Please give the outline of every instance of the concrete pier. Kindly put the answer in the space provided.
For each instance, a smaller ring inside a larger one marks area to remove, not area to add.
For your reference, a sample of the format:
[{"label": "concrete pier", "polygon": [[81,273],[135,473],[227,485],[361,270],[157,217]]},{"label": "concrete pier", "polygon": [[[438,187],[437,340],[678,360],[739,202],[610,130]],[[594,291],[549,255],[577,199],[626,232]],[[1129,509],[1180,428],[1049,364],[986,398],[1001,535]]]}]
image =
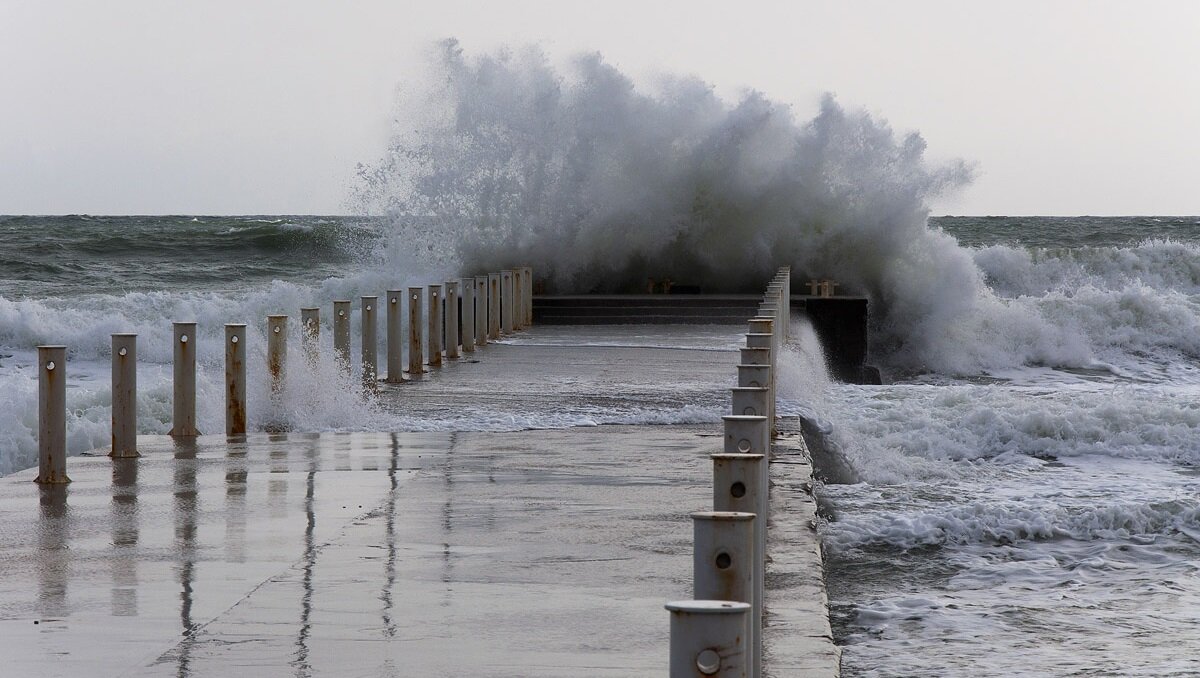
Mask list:
[{"label": "concrete pier", "polygon": [[[35,468],[0,479],[0,653],[12,675],[67,676],[347,675],[478,676],[488,677],[666,676],[670,643],[665,602],[692,596],[693,512],[713,510],[713,455],[724,448],[719,414],[727,410],[739,352],[727,347],[742,336],[739,326],[720,339],[711,328],[666,328],[654,335],[536,326],[416,383],[380,394],[390,411],[430,422],[466,401],[484,419],[512,421],[554,409],[569,421],[626,402],[644,414],[690,407],[712,408],[710,423],[666,426],[618,425],[504,432],[251,434],[244,438],[141,436],[136,468],[101,457],[72,457],[70,490],[34,484]],[[772,456],[764,653],[765,677],[835,676],[838,658],[829,634],[803,445],[786,431]],[[584,336],[597,344],[580,351]]]}]

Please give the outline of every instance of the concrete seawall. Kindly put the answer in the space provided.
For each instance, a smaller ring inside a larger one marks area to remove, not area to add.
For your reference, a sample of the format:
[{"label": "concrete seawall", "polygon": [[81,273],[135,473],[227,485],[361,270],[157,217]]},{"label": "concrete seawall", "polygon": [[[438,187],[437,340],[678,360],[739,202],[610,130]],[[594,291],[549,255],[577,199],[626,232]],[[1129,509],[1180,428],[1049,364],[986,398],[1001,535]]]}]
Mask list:
[{"label": "concrete seawall", "polygon": [[[242,440],[208,435],[187,443],[150,435],[138,438],[141,459],[71,458],[69,487],[38,487],[33,469],[0,479],[0,650],[12,675],[126,675],[665,676],[668,620],[662,602],[691,596],[691,512],[711,503],[711,453],[720,451],[721,426],[715,422],[681,425],[600,426],[503,432],[254,434]],[[648,348],[687,331],[677,329],[649,338],[569,350],[562,340],[584,336],[535,330],[476,354],[477,363],[452,363],[428,379],[383,392],[388,407],[421,416],[471,399],[494,419],[556,406],[585,413],[625,396],[631,407],[670,413],[689,400],[726,400],[738,354],[702,345]],[[836,676],[837,650],[830,638],[806,456],[799,436],[785,431],[773,451],[765,662],[769,676]],[[685,373],[689,382],[675,389],[661,388],[660,380]]]}]

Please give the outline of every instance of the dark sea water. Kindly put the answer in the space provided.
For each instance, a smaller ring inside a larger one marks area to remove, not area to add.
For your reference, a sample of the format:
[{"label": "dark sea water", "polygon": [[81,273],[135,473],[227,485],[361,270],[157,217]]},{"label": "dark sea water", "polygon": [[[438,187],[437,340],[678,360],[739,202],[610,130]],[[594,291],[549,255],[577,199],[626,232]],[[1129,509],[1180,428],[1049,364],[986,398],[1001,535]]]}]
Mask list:
[{"label": "dark sea water", "polygon": [[[829,384],[810,345],[785,357],[780,380],[785,413],[800,413],[822,428],[858,472],[862,482],[818,488],[830,519],[822,525],[834,626],[848,676],[1200,675],[1200,354],[1200,217],[939,217],[916,235],[922,249],[899,256],[904,268],[882,282],[869,279],[893,253],[871,247],[881,228],[820,231],[820,237],[866,285],[880,314],[873,357],[890,383],[875,387]],[[170,418],[170,322],[185,319],[200,322],[202,428],[220,428],[220,326],[302,308],[456,274],[454,270],[399,268],[388,249],[406,243],[389,220],[317,216],[0,217],[0,474],[31,466],[36,452],[35,345],[60,342],[69,346],[68,443],[73,454],[105,444],[109,422],[108,350],[111,332],[139,333],[139,425],[144,433],[164,433]],[[407,428],[422,422],[390,420],[334,375],[288,397],[294,423],[305,430]]]}]

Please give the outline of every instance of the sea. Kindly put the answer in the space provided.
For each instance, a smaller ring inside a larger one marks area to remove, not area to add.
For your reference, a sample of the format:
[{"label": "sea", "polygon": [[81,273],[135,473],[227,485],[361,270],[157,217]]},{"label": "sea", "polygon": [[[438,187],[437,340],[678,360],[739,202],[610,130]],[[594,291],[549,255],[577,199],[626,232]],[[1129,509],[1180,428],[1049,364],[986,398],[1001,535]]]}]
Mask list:
[{"label": "sea", "polygon": [[[847,676],[1200,676],[1200,217],[934,217],[904,235],[932,245],[904,260],[918,263],[863,287],[876,309],[871,359],[885,375],[883,386],[859,386],[830,382],[810,330],[796,327],[797,342],[782,359],[780,414],[797,416],[851,471],[817,485],[833,627]],[[386,219],[331,216],[0,216],[0,475],[36,464],[37,398],[36,345],[68,345],[68,447],[75,455],[108,443],[110,334],[138,333],[140,432],[166,433],[171,419],[171,321],[199,322],[199,429],[220,431],[223,422],[221,333],[224,322],[247,322],[257,334],[266,314],[319,305],[454,275],[447,270],[398,269],[384,254],[392,225]],[[528,416],[519,420],[411,418],[375,407],[359,385],[332,369],[289,387],[279,411],[251,415],[252,430],[284,422],[292,430],[492,430],[634,422],[628,412],[592,412],[586,420]],[[870,252],[874,231],[847,229],[826,239],[851,252]],[[719,421],[720,409],[655,412],[653,423]],[[263,369],[261,352],[251,352],[251,371]],[[918,288],[897,290],[910,277],[926,281]]]}]

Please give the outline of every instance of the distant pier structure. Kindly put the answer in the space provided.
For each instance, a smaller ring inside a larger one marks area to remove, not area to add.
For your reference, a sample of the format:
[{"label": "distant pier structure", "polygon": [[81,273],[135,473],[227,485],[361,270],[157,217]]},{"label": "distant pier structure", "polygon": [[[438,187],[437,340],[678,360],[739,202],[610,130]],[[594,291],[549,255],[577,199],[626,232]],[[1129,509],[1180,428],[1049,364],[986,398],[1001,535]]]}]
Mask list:
[{"label": "distant pier structure", "polygon": [[[694,324],[720,324],[739,325],[758,308],[759,296],[752,294],[713,294],[697,293],[694,287],[667,285],[668,293],[556,295],[534,295],[533,300],[534,321],[540,325]],[[831,375],[839,381],[860,384],[877,384],[881,381],[878,369],[868,364],[870,302],[866,296],[833,294],[839,285],[830,279],[807,283],[809,294],[793,294],[790,298],[793,312],[808,318],[822,346]],[[660,286],[647,289],[664,289]]]}]

